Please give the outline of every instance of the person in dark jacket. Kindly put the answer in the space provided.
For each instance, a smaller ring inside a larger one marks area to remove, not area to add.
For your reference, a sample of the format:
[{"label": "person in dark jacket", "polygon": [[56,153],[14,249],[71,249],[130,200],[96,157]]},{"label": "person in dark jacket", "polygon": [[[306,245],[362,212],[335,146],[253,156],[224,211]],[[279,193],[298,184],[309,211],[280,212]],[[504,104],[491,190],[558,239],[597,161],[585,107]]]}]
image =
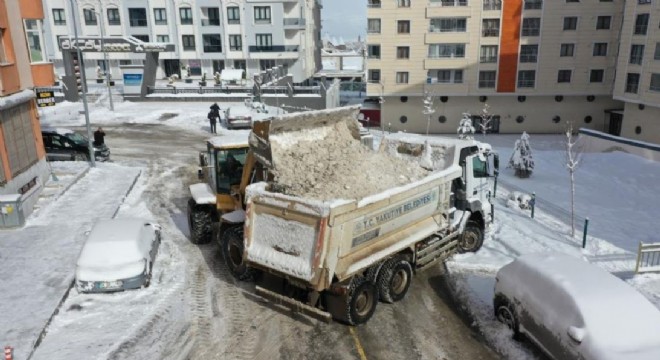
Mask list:
[{"label": "person in dark jacket", "polygon": [[215,134],[216,133],[217,133],[216,129],[217,115],[212,109],[208,114],[208,118],[210,125],[210,132]]},{"label": "person in dark jacket", "polygon": [[220,107],[219,106],[217,103],[214,103],[214,104],[210,106],[211,111],[219,116]]},{"label": "person in dark jacket", "polygon": [[94,132],[93,137],[94,135],[94,140],[93,145],[98,146],[100,146],[104,144],[104,141],[105,133],[101,127],[100,127]]}]

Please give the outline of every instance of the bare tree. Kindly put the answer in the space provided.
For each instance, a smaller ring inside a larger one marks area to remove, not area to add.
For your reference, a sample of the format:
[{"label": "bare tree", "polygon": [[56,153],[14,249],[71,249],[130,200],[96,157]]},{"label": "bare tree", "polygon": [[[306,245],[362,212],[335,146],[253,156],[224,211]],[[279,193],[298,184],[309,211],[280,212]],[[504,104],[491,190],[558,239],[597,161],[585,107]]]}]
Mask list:
[{"label": "bare tree", "polygon": [[485,139],[487,131],[491,129],[492,115],[489,110],[490,106],[486,103],[484,103],[484,107],[483,108],[480,116],[481,118],[481,122],[479,123],[479,127]]},{"label": "bare tree", "polygon": [[570,176],[571,194],[571,237],[575,237],[575,181],[574,174],[580,163],[581,149],[576,144],[578,139],[573,136],[573,125],[571,121],[567,121],[566,133],[566,166]]},{"label": "bare tree", "polygon": [[425,90],[423,102],[424,104],[424,108],[422,112],[427,116],[427,122],[426,135],[429,135],[431,116],[436,111],[433,107],[433,94]]}]

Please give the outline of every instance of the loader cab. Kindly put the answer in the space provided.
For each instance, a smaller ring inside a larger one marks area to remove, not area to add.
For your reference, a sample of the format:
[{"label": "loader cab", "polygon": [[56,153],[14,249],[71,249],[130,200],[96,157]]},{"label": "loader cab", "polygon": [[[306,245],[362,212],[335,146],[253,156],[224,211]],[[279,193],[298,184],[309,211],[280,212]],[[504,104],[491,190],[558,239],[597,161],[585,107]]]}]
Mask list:
[{"label": "loader cab", "polygon": [[240,206],[240,200],[234,195],[240,193],[240,186],[249,148],[246,138],[244,142],[228,141],[224,141],[220,138],[213,138],[207,144],[207,151],[200,154],[200,159],[201,171],[200,176],[209,186],[214,192],[216,196],[216,205],[218,210],[222,213],[235,210],[237,206]]}]

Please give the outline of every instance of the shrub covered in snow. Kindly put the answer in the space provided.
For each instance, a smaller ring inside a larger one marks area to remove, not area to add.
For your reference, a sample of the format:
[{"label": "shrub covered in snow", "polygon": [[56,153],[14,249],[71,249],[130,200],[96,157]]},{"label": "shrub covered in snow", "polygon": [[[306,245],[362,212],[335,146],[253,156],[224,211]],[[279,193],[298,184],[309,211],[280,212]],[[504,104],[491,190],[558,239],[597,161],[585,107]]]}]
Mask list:
[{"label": "shrub covered in snow", "polygon": [[531,149],[529,142],[529,135],[524,131],[520,139],[516,141],[513,153],[509,161],[508,168],[513,168],[515,171],[515,175],[521,178],[526,178],[530,176],[534,168],[534,162]]},{"label": "shrub covered in snow", "polygon": [[473,126],[471,117],[471,113],[463,113],[463,117],[460,121],[457,131],[459,139],[467,139],[469,140],[474,138],[473,136],[475,132],[475,128]]}]

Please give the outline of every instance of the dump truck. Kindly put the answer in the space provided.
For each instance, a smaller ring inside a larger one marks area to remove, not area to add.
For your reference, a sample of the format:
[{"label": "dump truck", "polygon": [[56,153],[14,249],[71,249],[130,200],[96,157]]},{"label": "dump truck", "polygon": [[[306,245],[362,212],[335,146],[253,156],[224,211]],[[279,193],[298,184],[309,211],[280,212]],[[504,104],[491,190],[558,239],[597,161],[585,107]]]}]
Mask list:
[{"label": "dump truck", "polygon": [[[379,301],[391,303],[406,297],[413,274],[445,260],[458,251],[476,251],[482,244],[485,229],[492,217],[491,206],[487,194],[490,182],[496,173],[498,163],[496,154],[483,144],[473,141],[434,141],[394,136],[384,139],[379,151],[410,158],[431,171],[421,179],[358,199],[335,199],[323,201],[281,193],[272,176],[262,175],[263,181],[252,181],[245,189],[246,210],[223,215],[223,219],[244,221],[244,225],[230,226],[218,240],[226,263],[232,274],[240,280],[254,279],[259,274],[262,280],[256,289],[260,295],[323,320],[335,319],[353,325],[369,321]],[[296,142],[297,134],[342,122],[347,123],[356,142],[360,139],[356,107],[321,111],[316,115],[292,115],[255,122],[250,137],[250,157],[266,172],[276,170],[279,164],[277,144]]]}]

